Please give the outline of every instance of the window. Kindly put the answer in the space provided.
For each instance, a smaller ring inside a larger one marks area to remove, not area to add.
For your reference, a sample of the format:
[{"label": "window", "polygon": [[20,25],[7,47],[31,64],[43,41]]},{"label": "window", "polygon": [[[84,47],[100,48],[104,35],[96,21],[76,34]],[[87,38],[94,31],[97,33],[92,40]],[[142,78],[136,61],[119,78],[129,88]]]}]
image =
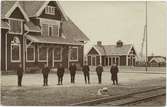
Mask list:
[{"label": "window", "polygon": [[26,56],[27,54],[26,58],[28,62],[34,62],[35,60],[35,47],[33,46],[31,46],[27,48],[27,52]]},{"label": "window", "polygon": [[41,47],[39,48],[38,49],[38,60],[41,61],[47,61],[47,52],[48,54],[47,49],[46,47]]},{"label": "window", "polygon": [[55,15],[55,7],[49,6],[48,5],[45,9],[45,14]]},{"label": "window", "polygon": [[70,51],[70,60],[73,61],[78,61],[78,48],[76,47],[72,47]]},{"label": "window", "polygon": [[21,50],[20,52],[21,47],[20,44],[16,44],[12,43],[11,46],[11,62],[20,62],[21,60]]},{"label": "window", "polygon": [[42,35],[45,36],[58,36],[59,30],[58,25],[54,25],[42,24]]},{"label": "window", "polygon": [[58,25],[53,25],[53,36],[58,36],[59,32],[59,30]]},{"label": "window", "polygon": [[42,35],[44,36],[48,36],[48,25],[46,24],[42,24]]},{"label": "window", "polygon": [[54,50],[54,61],[62,61],[62,48],[60,47],[56,47]]},{"label": "window", "polygon": [[53,36],[52,30],[53,30],[51,25],[50,27],[49,25],[49,36]]},{"label": "window", "polygon": [[19,34],[23,33],[22,32],[22,21],[18,20],[16,20],[10,19],[9,22],[10,29],[9,30],[10,33]]}]

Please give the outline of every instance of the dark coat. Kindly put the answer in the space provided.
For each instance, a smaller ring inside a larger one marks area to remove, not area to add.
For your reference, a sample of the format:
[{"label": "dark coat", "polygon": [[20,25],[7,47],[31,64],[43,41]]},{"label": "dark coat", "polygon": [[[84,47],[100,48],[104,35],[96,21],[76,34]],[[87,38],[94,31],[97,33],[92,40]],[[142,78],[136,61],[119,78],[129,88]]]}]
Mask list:
[{"label": "dark coat", "polygon": [[69,68],[71,74],[75,74],[75,73],[77,69],[76,65],[71,65]]},{"label": "dark coat", "polygon": [[96,69],[97,74],[101,74],[103,71],[103,67],[101,66],[97,66]]},{"label": "dark coat", "polygon": [[82,67],[82,71],[85,73],[89,73],[90,70],[88,65],[85,65]]},{"label": "dark coat", "polygon": [[58,77],[59,76],[63,76],[65,71],[64,67],[58,67],[57,72]]},{"label": "dark coat", "polygon": [[17,75],[19,76],[23,76],[23,68],[19,67],[17,69]]},{"label": "dark coat", "polygon": [[45,76],[47,76],[48,75],[50,71],[49,67],[44,67],[42,70],[42,74]]},{"label": "dark coat", "polygon": [[112,66],[110,70],[112,76],[112,80],[116,80],[117,78],[117,74],[119,71],[118,67],[116,66]]}]

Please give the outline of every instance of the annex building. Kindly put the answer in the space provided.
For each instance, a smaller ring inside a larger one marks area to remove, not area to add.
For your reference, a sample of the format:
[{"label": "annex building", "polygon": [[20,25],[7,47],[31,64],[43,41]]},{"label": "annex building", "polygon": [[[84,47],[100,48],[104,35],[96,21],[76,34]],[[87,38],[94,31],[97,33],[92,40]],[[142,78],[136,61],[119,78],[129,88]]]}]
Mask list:
[{"label": "annex building", "polygon": [[118,41],[117,41],[116,45],[103,45],[101,41],[98,41],[96,45],[95,45],[88,51],[87,56],[87,60],[89,65],[92,66],[96,66],[100,64],[102,64],[104,66],[110,66],[114,63],[115,63],[120,66],[135,66],[136,60],[136,52],[132,44],[122,44],[124,43],[120,40]]}]

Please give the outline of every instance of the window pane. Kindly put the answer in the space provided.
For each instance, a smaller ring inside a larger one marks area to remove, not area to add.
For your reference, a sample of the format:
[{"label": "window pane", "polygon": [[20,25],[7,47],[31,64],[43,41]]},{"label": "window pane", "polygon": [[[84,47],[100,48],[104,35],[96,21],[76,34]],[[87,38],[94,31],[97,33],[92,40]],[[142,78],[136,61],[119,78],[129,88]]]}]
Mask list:
[{"label": "window pane", "polygon": [[61,53],[62,49],[61,47],[58,47],[54,49],[54,60],[61,60],[61,59],[62,51]]},{"label": "window pane", "polygon": [[45,47],[41,47],[43,48],[39,48],[39,59],[42,60],[47,60],[47,48]]},{"label": "window pane", "polygon": [[72,60],[77,60],[77,56],[78,52],[77,53],[77,48],[73,48],[71,49],[70,58]]},{"label": "window pane", "polygon": [[48,25],[46,24],[42,24],[42,35],[44,36],[48,36]]},{"label": "window pane", "polygon": [[19,53],[20,55],[19,50],[20,49],[19,45],[12,45],[11,49],[12,47],[12,60],[19,60],[20,59],[19,56],[20,56]]},{"label": "window pane", "polygon": [[49,36],[53,36],[52,33],[52,27],[49,27]]},{"label": "window pane", "polygon": [[9,22],[10,26],[10,32],[17,33],[21,33],[21,28],[22,30],[21,25],[21,21],[15,20],[10,20],[10,24]]},{"label": "window pane", "polygon": [[53,25],[53,36],[58,36],[58,25]]},{"label": "window pane", "polygon": [[27,60],[34,60],[34,48],[27,48]]}]

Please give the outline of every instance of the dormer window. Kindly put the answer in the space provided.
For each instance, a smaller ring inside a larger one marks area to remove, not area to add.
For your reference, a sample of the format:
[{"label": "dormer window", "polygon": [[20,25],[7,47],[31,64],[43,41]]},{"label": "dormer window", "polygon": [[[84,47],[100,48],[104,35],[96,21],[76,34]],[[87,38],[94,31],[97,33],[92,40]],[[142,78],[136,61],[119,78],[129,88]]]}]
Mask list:
[{"label": "dormer window", "polygon": [[55,7],[51,6],[47,6],[45,9],[45,14],[55,15]]}]

